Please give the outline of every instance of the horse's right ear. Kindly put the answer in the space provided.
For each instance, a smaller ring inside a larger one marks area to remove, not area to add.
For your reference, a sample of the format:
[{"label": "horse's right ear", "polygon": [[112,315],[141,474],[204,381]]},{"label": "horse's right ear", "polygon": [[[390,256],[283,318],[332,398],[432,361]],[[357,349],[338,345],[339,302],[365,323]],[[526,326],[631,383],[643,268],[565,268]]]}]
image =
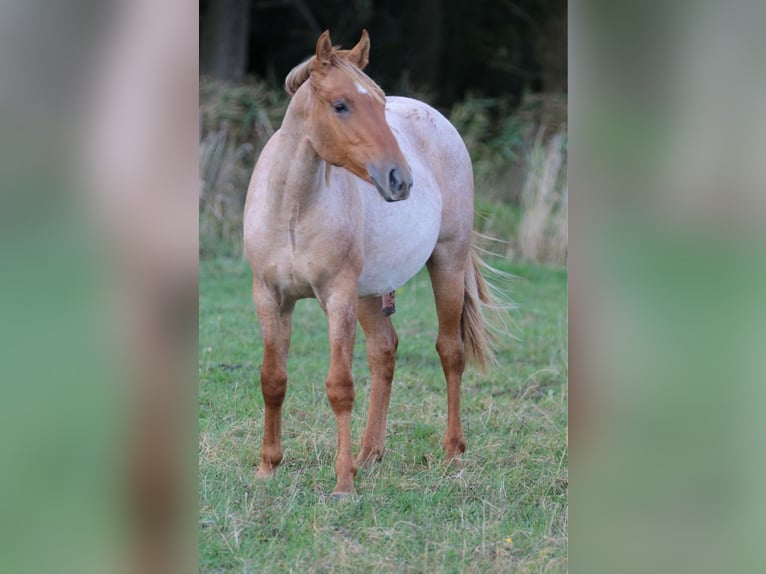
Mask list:
[{"label": "horse's right ear", "polygon": [[370,43],[369,36],[367,30],[363,29],[361,37],[357,44],[349,53],[349,54],[358,68],[363,69],[366,67],[369,61]]},{"label": "horse's right ear", "polygon": [[316,58],[320,63],[329,64],[330,62],[333,51],[333,47],[331,42],[329,30],[325,30],[320,36],[317,42],[316,49]]}]

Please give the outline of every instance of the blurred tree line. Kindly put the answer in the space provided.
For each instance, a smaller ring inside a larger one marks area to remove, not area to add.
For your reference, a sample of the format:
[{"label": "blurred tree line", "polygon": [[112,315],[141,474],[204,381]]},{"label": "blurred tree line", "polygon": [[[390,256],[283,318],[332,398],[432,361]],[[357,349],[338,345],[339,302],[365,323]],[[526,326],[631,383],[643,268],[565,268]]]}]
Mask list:
[{"label": "blurred tree line", "polygon": [[469,95],[502,99],[513,107],[527,94],[563,94],[567,89],[567,0],[200,0],[200,72],[220,80],[236,82],[253,73],[280,87],[290,69],[312,53],[318,36],[325,29],[329,29],[334,43],[348,47],[355,45],[363,27],[370,32],[372,44],[371,61],[367,71],[387,92],[400,95],[419,94],[440,107],[448,107]]}]

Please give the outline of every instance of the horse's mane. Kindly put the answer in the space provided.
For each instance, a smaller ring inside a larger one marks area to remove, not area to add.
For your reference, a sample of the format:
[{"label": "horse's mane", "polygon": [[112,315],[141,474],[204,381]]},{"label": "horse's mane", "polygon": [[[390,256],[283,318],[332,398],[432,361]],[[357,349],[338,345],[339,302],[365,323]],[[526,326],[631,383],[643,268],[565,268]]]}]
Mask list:
[{"label": "horse's mane", "polygon": [[[350,50],[336,50],[331,57],[330,64],[335,67],[341,70],[362,86],[377,100],[382,103],[385,103],[385,94],[382,89],[354,64],[350,62],[347,56]],[[288,74],[285,80],[285,90],[291,98],[304,82],[309,79],[312,67],[316,60],[316,56],[311,56],[308,59],[294,67]]]},{"label": "horse's mane", "polygon": [[294,67],[288,74],[286,77],[284,87],[289,96],[292,97],[301,85],[309,78],[312,64],[316,59],[316,56],[311,56],[303,62]]}]

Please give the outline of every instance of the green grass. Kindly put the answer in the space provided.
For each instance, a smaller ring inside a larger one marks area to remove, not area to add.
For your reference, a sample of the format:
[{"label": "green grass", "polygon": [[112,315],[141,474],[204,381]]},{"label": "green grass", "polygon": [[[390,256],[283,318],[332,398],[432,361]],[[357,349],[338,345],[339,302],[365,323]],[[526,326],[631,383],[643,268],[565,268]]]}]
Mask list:
[{"label": "green grass", "polygon": [[[250,296],[250,271],[242,261],[220,259],[200,262],[199,390],[200,410],[200,567],[202,572],[562,572],[567,568],[567,270],[492,262],[519,277],[501,286],[520,307],[514,313],[516,339],[503,339],[499,354],[501,366],[484,373],[469,369],[463,383],[463,422],[468,446],[462,467],[444,464],[440,442],[446,423],[446,390],[434,343],[437,328],[428,274],[421,273],[397,293],[397,312],[393,317],[401,341],[389,415],[385,460],[370,470],[359,470],[355,482],[359,497],[339,503],[328,496],[334,485],[335,422],[323,388],[328,361],[325,319],[315,300],[300,301],[295,312],[283,426],[284,461],[273,480],[263,483],[254,478],[262,434],[263,406],[258,380],[261,357],[260,333]],[[363,337],[359,329],[354,361],[357,396],[351,432],[357,449],[365,421],[369,383]]]}]

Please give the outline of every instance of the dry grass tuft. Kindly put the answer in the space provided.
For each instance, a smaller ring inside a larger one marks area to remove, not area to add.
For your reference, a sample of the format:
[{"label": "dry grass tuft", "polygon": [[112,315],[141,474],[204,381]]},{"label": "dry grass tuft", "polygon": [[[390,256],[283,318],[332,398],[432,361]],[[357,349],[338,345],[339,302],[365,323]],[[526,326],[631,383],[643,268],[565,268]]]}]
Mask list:
[{"label": "dry grass tuft", "polygon": [[287,104],[287,96],[271,89],[262,81],[254,80],[244,85],[229,85],[202,78],[200,86],[201,115],[200,158],[200,248],[202,256],[219,255],[240,255],[242,240],[241,234],[243,210],[249,180],[256,158],[281,121]]},{"label": "dry grass tuft", "polygon": [[519,229],[519,255],[523,260],[539,263],[562,265],[566,264],[567,256],[567,244],[568,188],[566,176],[566,133],[561,129],[544,144],[544,130],[540,129],[527,156],[527,173],[521,196],[523,214]]},{"label": "dry grass tuft", "polygon": [[228,127],[224,125],[219,131],[208,133],[200,143],[200,228],[201,248],[203,252],[212,246],[216,246],[216,252],[226,249],[226,245],[231,249],[240,244],[244,201],[252,166],[252,144],[237,145],[230,137]]}]

